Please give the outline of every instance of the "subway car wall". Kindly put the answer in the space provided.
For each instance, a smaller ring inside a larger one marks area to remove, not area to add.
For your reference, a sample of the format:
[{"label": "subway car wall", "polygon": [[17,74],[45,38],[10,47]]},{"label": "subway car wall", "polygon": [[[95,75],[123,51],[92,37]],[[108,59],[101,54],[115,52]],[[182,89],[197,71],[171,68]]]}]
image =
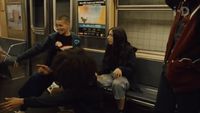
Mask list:
[{"label": "subway car wall", "polygon": [[[163,0],[156,0],[152,1],[146,0],[97,0],[99,1],[91,0],[0,0],[0,46],[6,50],[13,44],[25,42],[24,43],[25,50],[33,46],[38,42],[43,41],[46,36],[55,31],[55,18],[61,15],[66,15],[70,17],[71,31],[80,36],[82,44],[81,46],[86,50],[88,54],[94,58],[99,68],[102,66],[102,60],[107,42],[106,41],[106,37],[108,29],[114,26],[118,26],[122,27],[126,30],[128,37],[128,41],[133,45],[138,48],[135,78],[141,87],[143,94],[137,93],[133,91],[128,91],[128,100],[132,102],[152,108],[153,108],[155,101],[160,78],[161,75],[166,43],[173,18],[173,13]],[[45,53],[41,55],[33,58],[29,63],[24,65],[29,68],[20,69],[19,73],[15,74],[13,68],[10,68],[11,73],[14,78],[25,76],[29,76],[35,68],[36,64],[45,62],[43,60],[46,54]],[[84,16],[83,14],[83,10],[85,6],[88,10]],[[97,9],[95,15],[91,15],[94,13],[93,9]],[[102,19],[99,23],[94,19]],[[1,90],[1,98],[3,98],[2,89]],[[88,18],[94,18],[91,20]],[[22,46],[18,47],[22,49]]]}]

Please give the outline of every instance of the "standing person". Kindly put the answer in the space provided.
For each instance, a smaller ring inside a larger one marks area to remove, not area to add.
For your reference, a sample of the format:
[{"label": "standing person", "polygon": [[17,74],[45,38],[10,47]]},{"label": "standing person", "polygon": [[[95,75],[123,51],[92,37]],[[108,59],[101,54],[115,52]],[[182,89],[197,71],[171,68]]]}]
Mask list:
[{"label": "standing person", "polygon": [[[46,75],[45,72],[44,68],[51,65],[52,61],[52,60],[57,53],[57,52],[62,50],[62,48],[69,47],[76,47],[80,45],[80,41],[79,37],[74,34],[70,32],[70,21],[68,17],[66,16],[61,16],[56,19],[56,28],[57,32],[51,34],[47,37],[43,43],[39,43],[35,46],[26,51],[19,56],[18,56],[16,61],[19,62],[20,62],[25,59],[30,58],[44,52],[48,52],[47,53],[46,63],[43,65],[38,65],[38,72],[34,73],[30,78],[22,87],[19,91],[19,96],[23,98],[26,97],[36,96],[40,96],[47,87],[51,85],[54,80],[53,77]],[[26,109],[22,106],[21,111],[22,109],[22,111]]]},{"label": "standing person", "polygon": [[112,27],[108,32],[107,41],[108,39],[108,44],[106,48],[105,54],[103,60],[103,65],[101,71],[97,74],[100,75],[98,78],[99,83],[104,86],[111,86],[113,91],[114,97],[117,101],[117,104],[119,112],[121,113],[124,111],[125,101],[125,95],[126,91],[129,87],[129,82],[134,82],[133,77],[135,62],[136,58],[135,53],[137,50],[135,47],[131,46],[131,44],[127,41],[127,37],[126,33],[123,28],[117,27]]},{"label": "standing person", "polygon": [[176,11],[175,19],[169,36],[165,58],[165,64],[166,66],[164,74],[161,77],[160,86],[158,92],[157,100],[155,110],[159,113],[175,113],[175,107],[178,113],[199,113],[200,109],[200,64],[200,7],[200,0],[166,0],[166,2],[170,7]]},{"label": "standing person", "polygon": [[102,97],[101,90],[97,85],[97,79],[95,75],[96,69],[96,64],[94,60],[88,56],[86,54],[84,50],[79,48],[73,48],[75,49],[70,49],[65,51],[61,51],[55,58],[52,64],[51,68],[46,67],[46,70],[48,70],[46,74],[48,74],[54,77],[57,82],[62,86],[63,90],[63,91],[60,92],[52,95],[45,95],[38,97],[30,97],[18,98],[14,97],[10,98],[6,98],[5,102],[1,103],[0,106],[0,112],[11,111],[18,107],[22,105],[28,107],[38,108],[51,107],[60,106],[71,105],[75,113],[104,113],[102,105]]}]

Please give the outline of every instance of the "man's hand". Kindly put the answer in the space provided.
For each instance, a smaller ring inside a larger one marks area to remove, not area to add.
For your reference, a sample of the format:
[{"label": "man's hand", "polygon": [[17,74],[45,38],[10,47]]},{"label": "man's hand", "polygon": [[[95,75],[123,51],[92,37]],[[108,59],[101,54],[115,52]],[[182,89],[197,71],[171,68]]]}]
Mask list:
[{"label": "man's hand", "polygon": [[40,64],[38,64],[36,65],[38,69],[37,70],[38,73],[46,75],[50,74],[52,71],[48,66]]},{"label": "man's hand", "polygon": [[10,98],[5,98],[5,102],[1,103],[0,104],[0,111],[1,113],[5,112],[12,111],[16,108],[24,104],[24,99],[23,98],[19,98],[14,97]]}]

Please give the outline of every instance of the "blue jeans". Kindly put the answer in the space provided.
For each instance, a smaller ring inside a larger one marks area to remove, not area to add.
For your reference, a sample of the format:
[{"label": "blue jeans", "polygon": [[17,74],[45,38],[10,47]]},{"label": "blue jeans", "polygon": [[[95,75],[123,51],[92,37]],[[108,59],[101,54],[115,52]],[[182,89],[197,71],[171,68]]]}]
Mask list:
[{"label": "blue jeans", "polygon": [[125,96],[126,91],[129,87],[129,82],[126,77],[123,76],[115,79],[112,77],[112,74],[104,74],[99,77],[97,79],[100,84],[105,87],[111,86],[113,94],[114,94],[114,98],[118,100],[126,97]]}]

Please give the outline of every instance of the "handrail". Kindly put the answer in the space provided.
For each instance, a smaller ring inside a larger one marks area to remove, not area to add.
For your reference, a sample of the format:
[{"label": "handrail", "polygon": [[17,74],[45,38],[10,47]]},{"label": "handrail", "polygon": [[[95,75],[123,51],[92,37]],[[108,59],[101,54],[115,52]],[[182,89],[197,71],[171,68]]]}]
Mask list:
[{"label": "handrail", "polygon": [[10,55],[9,55],[12,48],[19,45],[25,44],[27,42],[19,42],[21,43],[17,43],[10,45],[10,46],[7,51],[6,56],[3,61],[6,61],[7,57],[10,57]]}]

